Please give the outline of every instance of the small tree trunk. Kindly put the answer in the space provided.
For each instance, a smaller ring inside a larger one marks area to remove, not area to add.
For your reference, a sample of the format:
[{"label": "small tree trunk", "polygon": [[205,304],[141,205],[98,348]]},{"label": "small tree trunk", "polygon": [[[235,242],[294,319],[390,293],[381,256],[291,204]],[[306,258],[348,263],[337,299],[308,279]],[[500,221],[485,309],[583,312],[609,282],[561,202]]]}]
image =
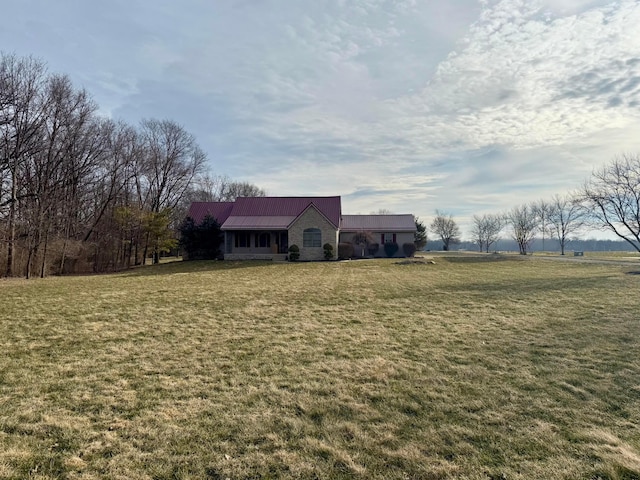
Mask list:
[{"label": "small tree trunk", "polygon": [[15,238],[16,232],[15,223],[17,187],[17,181],[15,171],[15,165],[12,171],[12,176],[11,199],[9,207],[9,215],[8,224],[9,236],[7,246],[7,257],[6,276],[9,277],[13,276],[14,251],[15,245]]},{"label": "small tree trunk", "polygon": [[45,276],[46,267],[46,263],[48,244],[49,233],[49,229],[48,226],[45,232],[45,236],[43,248],[43,252],[40,273],[40,278],[44,278]]},{"label": "small tree trunk", "polygon": [[146,260],[148,253],[148,248],[150,236],[150,233],[147,233],[145,241],[145,244],[143,252],[142,264],[143,266],[146,265]]}]

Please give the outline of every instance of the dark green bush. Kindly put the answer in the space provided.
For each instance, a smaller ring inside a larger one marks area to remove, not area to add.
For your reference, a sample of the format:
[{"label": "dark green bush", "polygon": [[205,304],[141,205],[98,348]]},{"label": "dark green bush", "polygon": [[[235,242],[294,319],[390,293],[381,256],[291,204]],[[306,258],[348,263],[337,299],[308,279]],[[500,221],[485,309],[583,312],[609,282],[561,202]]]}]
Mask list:
[{"label": "dark green bush", "polygon": [[326,242],[323,246],[325,260],[330,260],[334,257],[333,247],[331,244],[327,243]]},{"label": "dark green bush", "polygon": [[184,257],[189,260],[208,259],[214,259],[222,257],[222,253],[220,248],[223,244],[223,235],[217,222],[213,217],[207,215],[199,225],[196,225],[192,217],[187,217],[180,226],[180,244],[184,251]]},{"label": "dark green bush", "polygon": [[379,244],[377,243],[370,243],[367,247],[368,254],[372,256],[376,256],[375,255],[379,250]]},{"label": "dark green bush", "polygon": [[399,245],[394,242],[384,243],[384,250],[387,257],[392,257],[397,253],[399,249]]},{"label": "dark green bush", "polygon": [[404,255],[407,257],[413,257],[416,251],[416,247],[415,243],[404,243],[402,247]]},{"label": "dark green bush", "polygon": [[288,250],[289,254],[289,261],[293,261],[292,262],[296,261],[300,258],[299,247],[294,244],[290,246]]},{"label": "dark green bush", "polygon": [[338,248],[338,258],[341,259],[348,259],[352,258],[354,251],[353,245],[351,243],[345,242],[343,243],[339,243]]}]

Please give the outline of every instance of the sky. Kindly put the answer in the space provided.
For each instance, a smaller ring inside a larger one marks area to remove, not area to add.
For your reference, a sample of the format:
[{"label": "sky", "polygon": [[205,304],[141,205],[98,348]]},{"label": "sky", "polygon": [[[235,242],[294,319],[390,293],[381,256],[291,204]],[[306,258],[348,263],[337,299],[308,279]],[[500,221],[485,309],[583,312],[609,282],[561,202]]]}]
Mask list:
[{"label": "sky", "polygon": [[133,0],[1,0],[0,50],[22,56],[31,55],[46,62],[51,72],[68,74],[76,86],[88,90],[104,115],[134,124],[145,118],[172,119],[194,135],[207,155],[212,173],[256,184],[274,196],[341,195],[343,214],[367,214],[384,209],[396,213],[412,213],[428,224],[437,210],[453,215],[463,229],[463,238],[469,238],[471,215],[503,212],[514,206],[578,189],[591,172],[622,153],[640,153],[640,0],[524,0]]}]

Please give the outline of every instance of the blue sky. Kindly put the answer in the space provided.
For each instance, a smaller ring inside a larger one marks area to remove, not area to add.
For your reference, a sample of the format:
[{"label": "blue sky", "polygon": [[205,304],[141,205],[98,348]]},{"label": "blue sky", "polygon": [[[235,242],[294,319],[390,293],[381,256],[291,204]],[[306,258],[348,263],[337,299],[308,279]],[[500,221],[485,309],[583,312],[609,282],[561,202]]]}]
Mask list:
[{"label": "blue sky", "polygon": [[454,214],[467,233],[472,214],[496,213],[521,203],[576,189],[596,167],[622,153],[640,153],[640,1],[559,0],[555,1],[430,0],[181,0],[105,0],[97,3],[80,0],[0,0],[3,22],[0,32],[0,47],[4,52],[35,56],[47,62],[50,71],[68,74],[76,85],[88,89],[105,115],[135,123],[148,117],[173,119],[195,135],[208,156],[213,172],[256,183],[271,195],[342,195],[344,213],[368,213],[384,208],[397,213],[414,213],[429,222],[436,209]]}]

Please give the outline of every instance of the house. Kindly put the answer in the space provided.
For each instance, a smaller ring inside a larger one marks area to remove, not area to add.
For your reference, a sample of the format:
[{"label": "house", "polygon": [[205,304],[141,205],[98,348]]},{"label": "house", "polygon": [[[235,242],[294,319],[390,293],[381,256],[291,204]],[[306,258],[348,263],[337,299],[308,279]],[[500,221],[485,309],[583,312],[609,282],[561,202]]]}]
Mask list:
[{"label": "house", "polygon": [[343,215],[339,237],[341,243],[348,242],[354,244],[354,256],[363,257],[372,254],[367,249],[367,245],[362,241],[364,237],[369,237],[369,243],[377,243],[379,247],[372,255],[376,257],[387,257],[384,247],[386,243],[396,243],[399,247],[394,257],[403,257],[402,245],[406,243],[414,243],[416,230],[415,219],[412,214],[386,214],[384,215]]},{"label": "house", "polygon": [[[224,236],[224,256],[225,260],[258,259],[285,260],[289,246],[296,244],[300,250],[300,260],[324,260],[324,245],[329,243],[337,254],[339,241],[352,242],[355,234],[366,231],[381,243],[394,242],[401,246],[403,242],[412,242],[416,224],[412,215],[341,215],[341,196],[325,197],[239,197],[233,202],[192,202],[188,215],[198,224],[208,215],[214,217],[221,226]],[[385,256],[383,248],[375,256]],[[395,256],[403,256],[401,248]]]}]

